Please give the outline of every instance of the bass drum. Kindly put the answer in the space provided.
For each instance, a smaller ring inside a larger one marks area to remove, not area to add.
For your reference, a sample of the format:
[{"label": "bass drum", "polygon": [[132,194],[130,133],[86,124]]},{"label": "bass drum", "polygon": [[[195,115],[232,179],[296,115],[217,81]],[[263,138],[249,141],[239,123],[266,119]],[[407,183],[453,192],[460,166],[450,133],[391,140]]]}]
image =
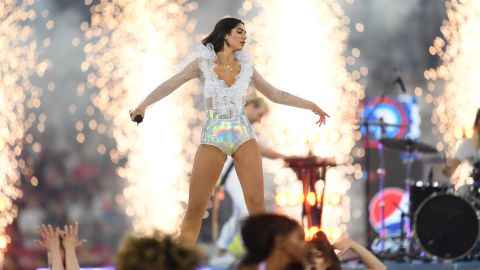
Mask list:
[{"label": "bass drum", "polygon": [[473,250],[477,243],[479,235],[479,221],[476,210],[469,202],[462,198],[451,194],[437,194],[425,200],[419,207],[415,214],[414,233],[417,241],[421,249],[431,258],[438,259],[453,260],[463,258]]}]

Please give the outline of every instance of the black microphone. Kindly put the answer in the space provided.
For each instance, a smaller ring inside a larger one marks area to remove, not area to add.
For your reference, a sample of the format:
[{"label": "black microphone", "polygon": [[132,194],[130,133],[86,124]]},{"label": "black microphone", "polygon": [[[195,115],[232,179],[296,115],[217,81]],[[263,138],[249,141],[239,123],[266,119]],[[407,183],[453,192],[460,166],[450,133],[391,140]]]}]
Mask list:
[{"label": "black microphone", "polygon": [[134,122],[138,123],[137,124],[137,126],[143,121],[143,117],[140,115],[136,115],[134,118]]},{"label": "black microphone", "polygon": [[[143,116],[141,115],[136,115],[133,120],[133,121],[137,123],[137,127],[143,120]],[[132,111],[132,110],[130,110],[129,112],[131,115]]]},{"label": "black microphone", "polygon": [[393,82],[393,84],[397,84],[397,82],[400,86],[402,93],[406,94],[406,89],[404,84],[403,81],[399,75]]}]

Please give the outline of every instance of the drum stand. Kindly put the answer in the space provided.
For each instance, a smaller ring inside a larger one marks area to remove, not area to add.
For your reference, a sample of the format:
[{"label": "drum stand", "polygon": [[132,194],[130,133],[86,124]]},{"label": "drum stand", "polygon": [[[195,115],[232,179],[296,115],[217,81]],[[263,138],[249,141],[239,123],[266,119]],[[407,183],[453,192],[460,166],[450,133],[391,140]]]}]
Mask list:
[{"label": "drum stand", "polygon": [[411,175],[411,170],[414,160],[415,149],[413,146],[414,141],[410,139],[405,139],[406,147],[406,151],[403,152],[406,153],[406,157],[404,158],[403,163],[405,166],[405,184],[404,195],[408,200],[408,206],[406,210],[402,209],[401,205],[396,204],[396,207],[400,210],[401,214],[400,229],[400,234],[399,241],[400,239],[399,250],[397,254],[396,253],[397,260],[408,261],[412,260],[413,254],[411,253],[412,249],[413,237],[411,230],[411,220],[413,220],[413,216],[410,195],[410,187],[412,182]]},{"label": "drum stand", "polygon": [[[385,247],[385,241],[387,234],[385,223],[385,211],[384,190],[385,170],[383,144],[379,141],[377,146],[380,163],[377,172],[378,181],[379,189],[378,193],[380,204],[380,231],[379,235],[380,241],[380,253],[383,254]],[[386,131],[384,126],[381,126],[381,139],[385,136]],[[383,118],[380,118],[380,122],[383,122]]]},{"label": "drum stand", "polygon": [[405,195],[408,200],[409,205],[408,206],[406,216],[406,223],[401,225],[406,227],[401,229],[405,229],[407,239],[409,239],[410,240],[412,236],[411,231],[410,221],[413,220],[411,211],[410,198],[410,186],[412,182],[411,175],[411,169],[414,159],[414,149],[412,146],[413,140],[409,139],[406,140],[407,144],[407,156],[404,161],[405,166],[406,170],[405,189],[404,192]]},{"label": "drum stand", "polygon": [[[385,241],[388,239],[393,239],[387,237],[387,231],[385,225],[385,212],[384,189],[385,174],[386,172],[384,166],[384,154],[382,140],[380,140],[378,146],[378,153],[380,161],[379,167],[377,171],[379,188],[378,194],[380,203],[380,232],[379,236],[380,244],[380,248],[379,253],[385,255]],[[412,217],[410,202],[405,212],[399,204],[397,207],[401,212],[401,229],[399,238],[394,237],[392,238],[400,239],[400,248],[396,257],[408,258],[409,256],[412,237],[410,222]],[[405,166],[406,172],[404,196],[410,200],[410,183],[412,182],[411,177],[411,169],[414,159],[415,148],[413,146],[414,141],[410,139],[406,139],[406,153],[407,155],[403,162]],[[385,129],[382,125],[382,139],[385,134]],[[383,122],[382,117],[379,121]],[[404,243],[406,239],[408,243]]]}]

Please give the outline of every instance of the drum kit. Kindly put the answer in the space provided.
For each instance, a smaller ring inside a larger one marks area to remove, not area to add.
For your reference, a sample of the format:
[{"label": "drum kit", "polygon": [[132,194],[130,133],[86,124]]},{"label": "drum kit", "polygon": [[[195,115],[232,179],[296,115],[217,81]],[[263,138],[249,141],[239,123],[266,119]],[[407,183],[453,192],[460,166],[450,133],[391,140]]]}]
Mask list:
[{"label": "drum kit", "polygon": [[[395,206],[402,212],[400,224],[401,228],[400,235],[388,236],[386,232],[380,231],[379,238],[375,239],[372,248],[380,257],[400,259],[409,261],[414,259],[437,260],[450,260],[480,258],[480,247],[479,243],[480,229],[480,162],[474,163],[472,172],[473,184],[465,187],[469,190],[462,195],[455,193],[453,186],[432,181],[412,181],[410,175],[415,153],[431,154],[438,153],[435,148],[426,144],[409,139],[399,139],[383,138],[379,140],[379,146],[406,153],[405,163],[406,176],[404,193],[410,203],[407,209],[401,209],[400,205]],[[383,193],[383,179],[379,176],[379,194]],[[384,170],[380,156],[380,171]],[[382,220],[381,229],[385,228],[384,220]],[[381,212],[385,202],[381,201]],[[383,212],[379,217],[384,218]]]}]

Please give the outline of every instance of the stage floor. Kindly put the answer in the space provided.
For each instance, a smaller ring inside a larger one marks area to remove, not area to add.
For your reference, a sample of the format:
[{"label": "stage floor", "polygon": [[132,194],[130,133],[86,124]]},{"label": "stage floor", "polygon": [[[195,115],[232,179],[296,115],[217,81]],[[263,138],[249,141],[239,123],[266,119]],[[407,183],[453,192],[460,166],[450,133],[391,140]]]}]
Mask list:
[{"label": "stage floor", "polygon": [[[466,270],[480,270],[480,261],[472,261],[444,263],[439,263],[429,262],[431,263],[419,262],[405,263],[389,262],[385,262],[389,270],[408,270],[412,269],[419,270],[455,270],[459,269]],[[357,270],[366,269],[363,265],[356,263],[348,263],[343,265],[343,270]],[[203,270],[229,270],[228,268],[222,267],[207,267],[199,269]]]}]

